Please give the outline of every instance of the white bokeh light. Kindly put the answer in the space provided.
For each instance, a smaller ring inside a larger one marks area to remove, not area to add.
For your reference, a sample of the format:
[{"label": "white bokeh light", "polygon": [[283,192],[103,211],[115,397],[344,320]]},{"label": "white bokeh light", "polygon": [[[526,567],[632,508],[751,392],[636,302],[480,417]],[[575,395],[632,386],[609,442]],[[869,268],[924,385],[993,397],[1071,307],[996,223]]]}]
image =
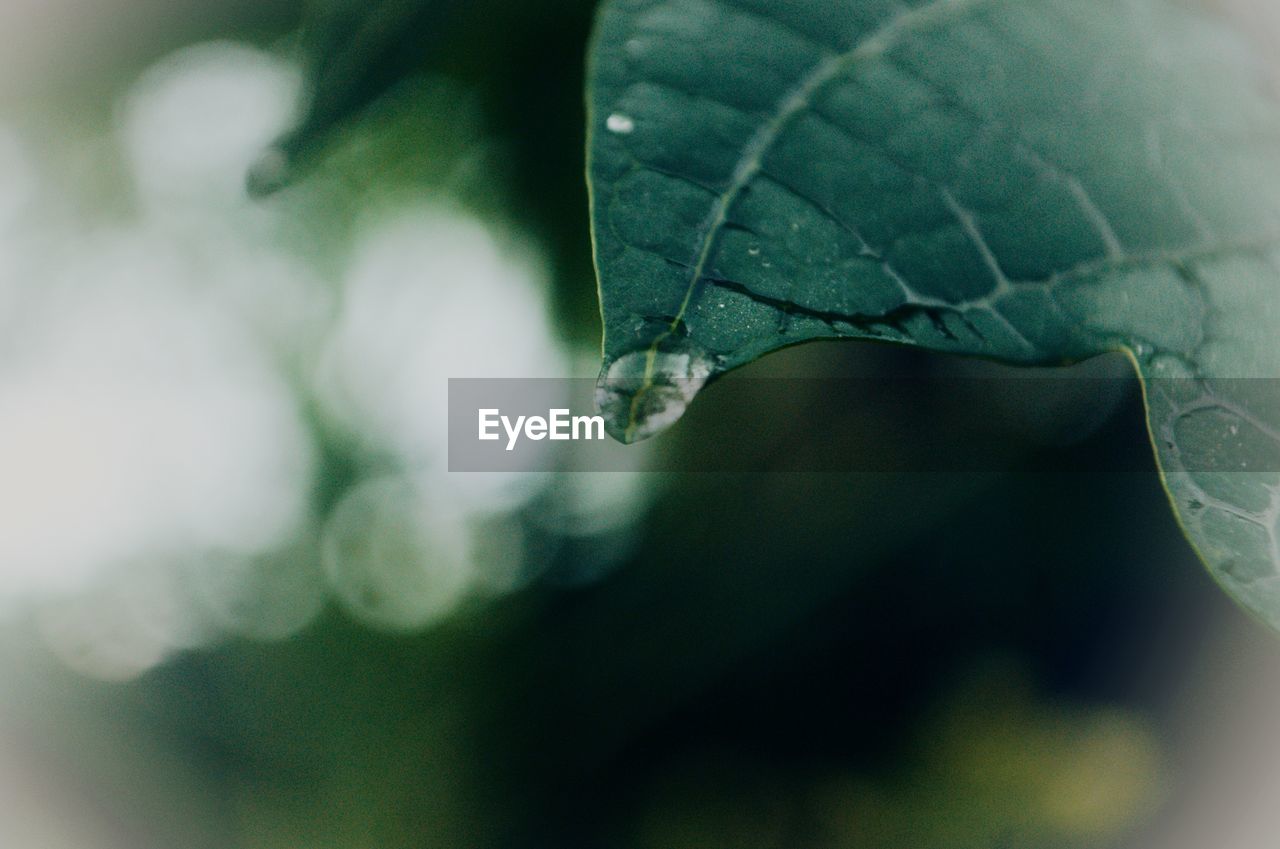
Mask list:
[{"label": "white bokeh light", "polygon": [[217,201],[243,202],[245,174],[262,151],[289,124],[301,86],[301,75],[295,67],[273,55],[251,47],[228,42],[214,42],[183,49],[151,67],[135,85],[121,110],[121,136],[144,199],[161,202],[194,201],[204,206]]},{"label": "white bokeh light", "polygon": [[24,145],[17,134],[4,126],[0,126],[0,235],[10,231],[19,221],[35,197],[36,189],[35,172]]},{"label": "white bokeh light", "polygon": [[106,681],[126,681],[143,674],[164,661],[172,652],[204,645],[214,638],[217,633],[188,592],[188,587],[170,560],[145,559],[113,568],[76,594],[57,597],[35,605],[36,626],[46,646],[66,665],[80,673]]},{"label": "white bokeh light", "polygon": [[329,517],[323,536],[323,562],[329,586],[342,606],[361,621],[383,630],[406,631],[422,628],[447,614],[456,606],[472,581],[471,544],[465,520],[455,507],[421,490],[405,477],[387,476],[364,482],[349,491]]},{"label": "white bokeh light", "polygon": [[[300,74],[290,63],[251,47],[215,42],[181,50],[145,71],[118,107],[114,138],[136,190],[131,217],[98,214],[40,184],[22,141],[0,131],[0,359],[0,614],[31,608],[46,643],[71,666],[99,677],[125,680],[173,655],[231,635],[270,640],[290,638],[316,617],[327,594],[375,628],[412,631],[442,618],[470,593],[504,592],[521,585],[540,568],[529,562],[521,509],[542,510],[557,468],[572,451],[546,443],[523,453],[527,468],[503,475],[447,472],[448,378],[562,378],[571,372],[549,316],[546,263],[533,244],[443,205],[380,206],[356,225],[352,247],[316,246],[293,200],[254,205],[244,194],[245,173],[294,112]],[[315,458],[309,426],[300,417],[307,391],[369,480],[342,494],[328,517],[311,515]],[[632,517],[620,504],[636,494],[629,478],[607,477],[559,485],[548,531],[575,536],[603,531],[597,510]],[[108,135],[66,143],[96,170],[117,164]],[[348,253],[336,287],[328,285],[333,249]]]},{"label": "white bokeh light", "polygon": [[68,182],[40,182],[31,151],[53,161],[83,162],[88,174],[109,174],[117,162],[110,137],[22,138],[0,126],[0,598],[0,617],[30,609],[47,646],[74,668],[101,678],[124,679],[142,673],[175,652],[205,645],[227,633],[274,640],[297,632],[324,604],[316,543],[305,554],[314,462],[311,435],[299,412],[303,403],[283,376],[314,348],[331,308],[307,260],[281,242],[281,210],[252,206],[244,195],[244,170],[290,118],[301,78],[295,67],[263,51],[226,42],[183,49],[145,72],[118,108],[117,138],[139,201],[131,218],[95,212]]},{"label": "white bokeh light", "polygon": [[247,333],[212,302],[195,297],[174,281],[182,265],[161,247],[123,232],[85,240],[82,250],[61,265],[0,359],[0,542],[0,597],[72,592],[106,569],[151,551],[212,550],[253,553],[292,535],[305,510],[311,462],[309,441],[287,387]]},{"label": "white bokeh light", "polygon": [[39,183],[35,167],[25,143],[18,133],[0,124],[0,335],[7,332],[20,297],[25,268],[31,261],[29,221],[38,192]]},{"label": "white bokeh light", "polygon": [[251,556],[217,553],[193,562],[189,575],[184,575],[198,604],[200,613],[218,628],[232,634],[260,641],[284,640],[302,631],[321,612],[325,599],[318,540],[314,532],[306,531],[285,547]]},{"label": "white bokeh light", "polygon": [[485,226],[450,211],[422,206],[372,223],[356,246],[346,279],[340,317],[322,356],[316,387],[325,410],[370,449],[392,454],[426,485],[448,491],[480,510],[490,511],[514,507],[545,483],[545,476],[532,473],[550,466],[537,451],[527,451],[528,471],[505,474],[447,474],[448,382],[450,378],[543,378],[564,376],[567,363],[550,327],[541,262],[528,247],[503,245]]}]

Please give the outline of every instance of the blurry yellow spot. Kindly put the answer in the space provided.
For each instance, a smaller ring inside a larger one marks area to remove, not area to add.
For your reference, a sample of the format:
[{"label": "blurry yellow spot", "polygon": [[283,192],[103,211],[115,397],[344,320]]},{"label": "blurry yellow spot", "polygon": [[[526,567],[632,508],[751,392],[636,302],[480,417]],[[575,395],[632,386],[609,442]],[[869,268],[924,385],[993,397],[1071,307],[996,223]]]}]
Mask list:
[{"label": "blurry yellow spot", "polygon": [[1083,719],[1082,724],[1058,742],[1063,747],[1054,770],[1046,775],[1040,807],[1046,823],[1053,829],[1078,838],[1105,837],[1123,828],[1150,806],[1161,770],[1159,745],[1151,728],[1134,716],[1116,711],[1107,711]]}]

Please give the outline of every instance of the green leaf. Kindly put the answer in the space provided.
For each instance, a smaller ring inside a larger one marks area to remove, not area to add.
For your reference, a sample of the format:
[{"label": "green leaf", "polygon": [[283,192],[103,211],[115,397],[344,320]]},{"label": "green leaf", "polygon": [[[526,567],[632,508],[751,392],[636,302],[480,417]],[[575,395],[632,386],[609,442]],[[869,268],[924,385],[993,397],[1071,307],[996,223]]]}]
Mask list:
[{"label": "green leaf", "polygon": [[[253,196],[267,196],[301,179],[332,150],[333,142],[394,91],[426,73],[443,76],[485,98],[494,100],[528,94],[506,76],[520,71],[533,42],[545,52],[547,45],[543,34],[548,19],[572,33],[580,16],[585,21],[589,0],[542,0],[538,3],[514,3],[509,0],[308,0],[297,51],[304,61],[305,93],[293,126],[266,149],[246,176],[246,187]],[[539,59],[538,66],[547,73],[535,78],[544,88],[557,74],[556,60]]]},{"label": "green leaf", "polygon": [[307,88],[305,102],[295,126],[274,142],[253,166],[246,178],[247,190],[254,196],[268,196],[294,181],[298,172],[318,156],[337,128],[351,121],[417,67],[423,57],[439,46],[459,5],[458,0],[375,0],[366,4],[348,0],[316,0],[309,5],[303,35]]},{"label": "green leaf", "polygon": [[1247,608],[1279,628],[1280,395],[1280,112],[1264,68],[1226,25],[1173,0],[605,0],[590,55],[590,176],[605,339],[599,400],[616,437],[633,442],[674,422],[704,382],[787,344],[833,337],[872,339],[1025,364],[1061,364],[1116,350],[1128,352],[1145,383],[1149,422],[1162,474],[1180,520],[1216,579]]}]

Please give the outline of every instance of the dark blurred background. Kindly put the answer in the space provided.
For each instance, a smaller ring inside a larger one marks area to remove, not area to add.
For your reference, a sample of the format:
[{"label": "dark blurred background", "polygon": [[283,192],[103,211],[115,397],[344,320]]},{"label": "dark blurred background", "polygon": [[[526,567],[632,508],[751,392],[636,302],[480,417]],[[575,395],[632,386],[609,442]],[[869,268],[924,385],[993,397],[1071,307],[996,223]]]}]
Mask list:
[{"label": "dark blurred background", "polygon": [[[1005,369],[868,344],[818,345],[785,351],[709,388],[676,430],[634,450],[635,472],[582,472],[570,450],[518,475],[448,473],[443,429],[447,377],[591,377],[598,366],[598,320],[583,178],[582,68],[593,3],[353,3],[19,0],[0,12],[0,846],[38,849],[474,847],[974,847],[1266,847],[1280,839],[1280,648],[1214,587],[1176,527],[1150,457],[1137,386],[1123,361],[1100,360],[1024,382]],[[978,471],[829,472],[911,452],[902,431],[945,430],[962,416],[1002,446]],[[839,377],[909,376],[920,403],[888,405],[840,392]],[[710,453],[752,473],[657,472]],[[1269,39],[1268,8],[1222,3]]]}]

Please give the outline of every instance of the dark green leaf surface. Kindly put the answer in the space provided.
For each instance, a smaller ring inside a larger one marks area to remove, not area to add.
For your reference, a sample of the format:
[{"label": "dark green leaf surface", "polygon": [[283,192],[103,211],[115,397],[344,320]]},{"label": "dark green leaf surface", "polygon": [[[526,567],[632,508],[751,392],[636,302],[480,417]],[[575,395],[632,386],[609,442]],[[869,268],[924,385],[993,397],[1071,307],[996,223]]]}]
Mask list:
[{"label": "dark green leaf surface", "polygon": [[1277,533],[1280,494],[1280,112],[1263,67],[1223,24],[1171,0],[892,0],[605,0],[592,49],[590,79],[590,167],[595,245],[606,337],[600,401],[616,436],[631,442],[672,423],[706,380],[788,344],[833,337],[873,339],[1027,364],[1063,363],[1117,350],[1129,352],[1145,382],[1150,426],[1163,476],[1182,524],[1219,582],[1256,614],[1280,627]]}]

